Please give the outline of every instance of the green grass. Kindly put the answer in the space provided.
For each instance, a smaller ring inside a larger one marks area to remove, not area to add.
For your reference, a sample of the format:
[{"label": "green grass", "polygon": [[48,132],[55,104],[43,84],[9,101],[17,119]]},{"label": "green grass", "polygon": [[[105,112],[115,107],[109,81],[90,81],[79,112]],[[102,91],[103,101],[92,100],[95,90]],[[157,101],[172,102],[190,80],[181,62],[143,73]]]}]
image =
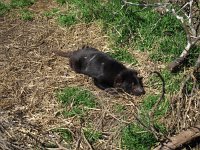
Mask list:
[{"label": "green grass", "polygon": [[43,15],[47,17],[47,18],[51,18],[55,16],[59,15],[60,9],[58,8],[53,8],[52,10],[43,12]]},{"label": "green grass", "polygon": [[63,104],[61,105],[67,106],[71,106],[73,107],[69,107],[61,113],[66,117],[79,116],[83,116],[87,111],[88,110],[84,107],[91,108],[93,108],[97,106],[94,95],[89,91],[87,90],[83,90],[82,88],[74,87],[68,87],[61,91],[57,94],[59,101]]},{"label": "green grass", "polygon": [[[158,100],[159,100],[160,96],[161,95],[146,95],[140,107],[140,112],[139,116],[142,121],[147,125],[151,124],[150,123],[149,113]],[[158,131],[160,131],[162,133],[166,133],[167,131],[166,132],[166,127],[162,124],[160,124],[159,119],[160,119],[166,115],[167,111],[168,111],[170,106],[169,102],[166,98],[162,100],[158,107],[155,111],[154,116],[155,117],[151,119],[154,119],[154,124]]]},{"label": "green grass", "polygon": [[5,13],[9,11],[9,7],[5,4],[1,2],[0,3],[0,16],[3,16]]},{"label": "green grass", "polygon": [[137,61],[127,50],[119,48],[113,48],[112,51],[108,52],[109,55],[119,61],[124,62],[135,65],[136,63],[137,65]]},{"label": "green grass", "polygon": [[86,128],[85,130],[84,128],[84,134],[89,143],[93,144],[94,143],[100,139],[102,138],[102,133],[98,131],[96,131],[90,128]]},{"label": "green grass", "polygon": [[57,3],[61,5],[68,3],[67,2],[67,0],[56,0]]},{"label": "green grass", "polygon": [[171,93],[175,93],[179,91],[180,87],[180,83],[182,82],[183,78],[184,78],[182,74],[173,74],[169,72],[171,71],[165,70],[164,70],[161,72],[166,83],[166,92],[167,94]]},{"label": "green grass", "polygon": [[70,26],[74,24],[76,24],[77,21],[76,20],[74,15],[73,14],[69,14],[65,15],[64,14],[60,14],[58,18],[58,22],[63,26]]},{"label": "green grass", "polygon": [[59,133],[59,134],[63,139],[64,140],[67,142],[72,142],[73,141],[73,137],[71,132],[67,129],[63,128],[56,128],[58,129],[53,129],[53,131]]},{"label": "green grass", "polygon": [[[158,142],[152,133],[151,133],[142,127],[137,123],[135,123],[125,127],[122,131],[122,147],[123,149],[132,150],[148,150]],[[140,107],[140,112],[139,117],[145,125],[149,126],[150,122],[150,119],[148,114],[157,101],[159,97],[160,96],[148,95],[144,98],[144,99]],[[167,100],[163,100],[156,111],[155,110],[154,119],[154,126],[157,130],[158,131],[162,133],[167,133],[166,128],[163,124],[159,123],[159,118],[163,117],[165,115],[169,108],[169,103]]]},{"label": "green grass", "polygon": [[[66,12],[59,13],[57,20],[63,26],[70,26],[81,22],[88,23],[93,22],[100,23],[104,32],[112,39],[112,46],[111,44],[112,51],[107,53],[117,60],[131,64],[137,64],[137,61],[127,49],[134,49],[146,52],[148,51],[150,59],[155,62],[158,61],[165,64],[173,60],[179,56],[186,44],[186,36],[180,22],[171,14],[166,14],[162,16],[155,12],[150,8],[141,9],[139,6],[126,6],[122,7],[122,3],[118,0],[102,1],[96,0],[92,1],[86,0],[68,0],[69,8]],[[122,130],[122,149],[148,150],[157,143],[153,135],[137,124],[135,122]],[[183,78],[183,74],[171,74],[167,69],[163,69],[161,72],[166,84],[166,95],[173,93],[178,92],[180,87],[180,83]],[[142,103],[141,103],[139,116],[146,125],[149,125],[150,121],[148,114],[149,112],[157,101],[160,95],[146,95]],[[64,100],[67,102],[61,102],[64,104],[69,105],[73,103],[73,108],[67,109],[62,113],[67,117],[84,115],[85,110],[82,106],[84,105],[77,103],[73,96],[78,94],[72,94],[72,96],[68,93],[77,93],[68,91],[67,97],[72,100]],[[155,113],[155,120],[154,125],[157,130],[163,133],[167,133],[165,125],[161,124],[159,121],[166,113],[169,109],[169,103],[166,97],[161,103]],[[95,142],[101,136],[93,133],[93,129],[85,132],[87,138],[91,143]],[[192,52],[190,64],[194,64],[194,60],[196,60],[200,47],[195,47],[190,51]],[[123,113],[125,108],[121,105],[117,105],[113,108],[118,113]],[[156,81],[158,81],[158,77],[152,76],[147,84],[151,85]],[[67,2],[64,0],[57,0],[58,3],[62,5]],[[131,0],[132,2],[136,3],[140,0]]]},{"label": "green grass", "polygon": [[23,9],[22,11],[21,9],[20,16],[21,14],[21,19],[25,21],[29,21],[33,20],[34,16],[32,11],[31,13],[31,11],[27,9]]},{"label": "green grass", "polygon": [[[106,2],[95,0],[91,2],[82,0],[68,0],[69,7],[69,11],[59,17],[59,22],[63,25],[69,26],[75,24],[79,22],[83,22],[87,23],[96,21],[97,22],[103,22],[103,30],[111,37],[114,42],[114,44],[117,49],[130,47],[135,48],[142,51],[150,51],[150,58],[154,61],[168,62],[171,61],[179,55],[183,49],[186,43],[185,33],[180,23],[173,15],[169,14],[162,16],[155,12],[151,9],[143,9],[141,12],[141,8],[137,6],[122,7],[121,1],[115,0],[111,0]],[[131,1],[137,3],[139,0],[133,0]]]},{"label": "green grass", "polygon": [[[140,111],[141,109],[141,113],[145,118],[148,117],[148,113],[150,112],[152,108],[156,103],[159,100],[160,96],[161,95],[146,95],[142,103],[141,107]],[[156,109],[155,112],[155,118],[158,118],[164,116],[167,112],[169,108],[169,103],[167,99],[163,99],[158,107],[157,111]],[[143,120],[147,120],[149,119],[145,119]]]},{"label": "green grass", "polygon": [[[171,93],[175,93],[178,92],[180,88],[180,84],[183,79],[184,78],[182,73],[174,74],[172,74],[169,70],[165,69],[164,69],[160,72],[165,82],[166,95]],[[153,75],[149,78],[148,85],[153,87],[154,86],[157,84],[159,84],[160,90],[161,92],[161,81],[157,76]],[[155,88],[157,88],[156,86]]]},{"label": "green grass", "polygon": [[10,6],[13,8],[21,8],[25,7],[30,6],[33,4],[34,4],[35,0],[11,0]]},{"label": "green grass", "polygon": [[122,130],[121,137],[121,143],[122,149],[131,150],[150,150],[152,146],[154,146],[156,142],[157,142],[152,133],[150,133],[146,131],[141,127],[135,124],[130,124]]}]

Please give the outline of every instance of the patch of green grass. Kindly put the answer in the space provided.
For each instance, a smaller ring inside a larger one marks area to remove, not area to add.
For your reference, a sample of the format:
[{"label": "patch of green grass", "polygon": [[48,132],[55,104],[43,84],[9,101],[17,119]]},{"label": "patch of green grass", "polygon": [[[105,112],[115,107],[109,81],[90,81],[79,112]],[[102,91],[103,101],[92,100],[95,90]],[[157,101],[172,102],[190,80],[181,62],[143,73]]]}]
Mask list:
[{"label": "patch of green grass", "polygon": [[94,143],[100,139],[102,138],[102,133],[98,131],[96,131],[90,128],[86,128],[88,129],[84,129],[84,132],[85,136],[89,143]]},{"label": "patch of green grass", "polygon": [[[179,73],[177,74],[173,74],[167,69],[165,69],[160,72],[165,82],[165,84],[166,94],[178,92],[180,87],[180,84],[183,78],[183,74]],[[156,76],[154,76],[156,75],[152,76],[149,78],[148,85],[153,86],[157,84],[160,84],[160,88],[161,87],[161,83],[160,79]],[[161,92],[161,89],[160,90]]]},{"label": "patch of green grass", "polygon": [[122,135],[121,140],[122,149],[131,150],[147,150],[151,149],[152,145],[153,147],[157,141],[156,140],[152,133],[150,133],[146,131],[141,127],[135,124],[130,124],[122,130],[121,137]]},{"label": "patch of green grass", "polygon": [[[181,52],[185,46],[186,42],[185,34],[180,22],[171,14],[166,14],[162,16],[155,12],[151,9],[142,9],[137,6],[126,6],[122,7],[122,2],[113,0],[107,1],[100,1],[96,0],[91,2],[82,0],[69,0],[70,12],[71,15],[66,14],[64,15],[68,16],[63,18],[63,24],[71,25],[82,21],[87,23],[91,22],[98,21],[103,23],[103,29],[112,39],[114,41],[115,47],[121,48],[128,47],[133,47],[139,50],[144,51],[150,51],[150,58],[154,61],[168,62],[172,60],[178,56]],[[137,0],[132,0],[132,2],[136,3],[140,2]]]},{"label": "patch of green grass", "polygon": [[20,16],[21,14],[21,19],[26,21],[30,21],[33,20],[33,12],[31,12],[31,11],[27,9],[23,9],[22,11],[21,9]]},{"label": "patch of green grass", "polygon": [[70,26],[74,24],[76,24],[76,19],[74,15],[73,14],[69,14],[65,15],[64,14],[60,14],[58,18],[58,21],[61,25],[66,26]]},{"label": "patch of green grass", "polygon": [[22,8],[28,6],[32,6],[30,5],[34,4],[35,0],[11,0],[10,6],[14,8]]},{"label": "patch of green grass", "polygon": [[[152,108],[156,103],[159,99],[160,97],[160,95],[147,95],[144,99],[141,106],[141,112],[145,118],[149,115],[147,115],[151,110]],[[158,108],[155,112],[154,116],[157,117],[164,116],[168,110],[169,108],[169,104],[168,100],[164,99],[163,99],[158,107]]]},{"label": "patch of green grass", "polygon": [[61,5],[68,3],[67,2],[67,0],[56,0],[57,3]]},{"label": "patch of green grass", "polygon": [[73,109],[68,110],[64,110],[62,113],[64,117],[69,117],[78,116],[83,117],[84,114],[85,116],[85,110],[83,108],[75,106],[76,107],[71,108]]},{"label": "patch of green grass", "polygon": [[190,51],[189,54],[188,60],[189,58],[189,60],[186,66],[188,67],[193,66],[194,66],[196,62],[200,52],[200,46],[196,46],[198,45],[194,46],[193,46]]},{"label": "patch of green grass", "polygon": [[56,128],[58,129],[53,129],[53,131],[59,133],[62,138],[67,142],[72,142],[73,141],[73,137],[71,132],[69,130],[65,128],[66,129],[60,128]]},{"label": "patch of green grass", "polygon": [[46,11],[42,14],[48,18],[50,18],[59,14],[59,10],[60,12],[59,8],[54,8],[50,11]]},{"label": "patch of green grass", "polygon": [[3,16],[5,13],[9,11],[9,7],[5,4],[1,2],[0,3],[0,16]]},{"label": "patch of green grass", "polygon": [[65,117],[80,116],[84,115],[84,113],[88,110],[84,107],[93,108],[97,106],[97,104],[95,101],[95,98],[93,94],[90,91],[86,90],[81,89],[83,88],[73,87],[68,87],[58,93],[58,98],[61,103],[66,106],[73,106],[68,108],[64,111],[63,110],[63,114]]},{"label": "patch of green grass", "polygon": [[113,51],[108,52],[109,55],[119,61],[121,61],[129,63],[135,65],[133,64],[137,64],[137,61],[127,50],[119,48],[117,49],[118,48],[113,48]]},{"label": "patch of green grass", "polygon": [[170,71],[165,69],[165,71],[164,69],[161,73],[165,81],[166,85],[165,88],[166,86],[166,93],[175,93],[179,91],[180,87],[180,83],[182,82],[183,76],[182,74],[174,74],[170,73]]},{"label": "patch of green grass", "polygon": [[[151,10],[146,10],[148,11],[140,12],[140,15],[144,16],[143,17],[144,21],[139,23],[141,24],[140,25],[138,29],[139,36],[136,37],[136,45],[137,49],[139,49],[143,51],[147,50],[151,52],[150,58],[155,61],[168,62],[178,56],[183,49],[186,42],[185,37],[184,31],[180,23],[173,15],[169,14],[162,16],[156,13]],[[170,33],[170,35],[168,34],[166,33]]]},{"label": "patch of green grass", "polygon": [[[155,145],[157,141],[153,134],[148,131],[142,127],[138,124],[134,123],[136,124],[132,124],[122,130],[122,147],[123,149],[132,150],[147,150],[151,149],[151,147]],[[153,107],[156,103],[159,98],[159,96],[149,95],[147,95],[144,99],[140,107],[140,112],[139,117],[146,126],[150,125],[150,122],[149,113]],[[169,108],[169,103],[166,99],[161,102],[161,104],[157,107],[159,108],[155,111],[154,118],[154,126],[156,129],[158,131],[165,134],[167,133],[166,127],[163,124],[159,123],[159,118],[163,117],[165,115]]]}]

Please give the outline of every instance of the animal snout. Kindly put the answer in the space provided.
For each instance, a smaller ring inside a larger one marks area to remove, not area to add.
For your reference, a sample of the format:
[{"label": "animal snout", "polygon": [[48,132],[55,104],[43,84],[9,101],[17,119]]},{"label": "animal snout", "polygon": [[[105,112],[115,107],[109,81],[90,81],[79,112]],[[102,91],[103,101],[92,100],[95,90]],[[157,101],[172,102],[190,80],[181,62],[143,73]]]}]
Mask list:
[{"label": "animal snout", "polygon": [[137,96],[139,96],[145,94],[145,91],[143,87],[138,87],[134,89],[133,94]]}]

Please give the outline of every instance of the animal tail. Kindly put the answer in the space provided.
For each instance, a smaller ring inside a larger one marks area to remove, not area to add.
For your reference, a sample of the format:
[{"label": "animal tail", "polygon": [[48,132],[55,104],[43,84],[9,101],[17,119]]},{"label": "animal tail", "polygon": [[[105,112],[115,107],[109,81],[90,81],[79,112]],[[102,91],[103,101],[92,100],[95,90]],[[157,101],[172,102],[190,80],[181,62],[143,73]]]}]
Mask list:
[{"label": "animal tail", "polygon": [[72,52],[71,51],[65,52],[57,50],[55,50],[52,52],[59,56],[64,57],[65,57],[69,58],[72,54]]}]

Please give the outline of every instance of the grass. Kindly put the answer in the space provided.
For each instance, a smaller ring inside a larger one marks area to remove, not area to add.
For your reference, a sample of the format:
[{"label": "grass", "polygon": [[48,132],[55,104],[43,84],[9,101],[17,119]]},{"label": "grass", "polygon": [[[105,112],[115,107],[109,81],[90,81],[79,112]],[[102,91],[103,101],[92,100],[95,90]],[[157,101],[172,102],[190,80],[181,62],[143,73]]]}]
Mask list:
[{"label": "grass", "polygon": [[33,0],[11,0],[9,4],[5,4],[1,2],[0,3],[0,16],[2,16],[12,8],[20,8],[19,12],[20,14],[20,18],[23,20],[28,21],[33,20],[33,12],[31,12],[31,11],[27,9],[22,9],[25,7],[32,6],[30,5],[34,4],[35,1]]},{"label": "grass", "polygon": [[[58,99],[61,103],[66,109],[61,113],[66,117],[71,117],[75,116],[80,117],[84,117],[84,116],[88,110],[88,109],[85,108],[93,108],[97,106],[97,104],[95,100],[96,99],[93,94],[90,91],[86,90],[81,89],[83,88],[75,87],[68,87],[63,90],[59,91],[57,94]],[[85,128],[84,131],[85,136],[90,143],[94,143],[95,142],[102,137],[102,136],[101,132],[96,131],[91,128]],[[65,129],[56,129],[55,131],[59,133],[63,139],[67,142],[71,142],[73,138],[72,137],[71,132]]]},{"label": "grass", "polygon": [[22,9],[20,13],[21,17],[21,19],[25,21],[29,21],[33,20],[34,16],[33,18],[33,12],[29,11],[31,10],[26,9]]},{"label": "grass", "polygon": [[9,7],[5,4],[1,2],[0,3],[0,16],[3,16],[5,13],[9,11]]},{"label": "grass", "polygon": [[11,0],[10,5],[12,8],[21,8],[25,7],[30,6],[33,4],[34,4],[35,0]]},{"label": "grass", "polygon": [[[156,95],[146,95],[142,103],[141,107],[140,111],[141,109],[141,115],[142,113],[143,117],[147,117],[149,115],[147,115],[152,108],[156,103],[158,100],[160,96],[161,95],[156,96],[158,95],[154,96]],[[167,99],[163,99],[157,110],[155,112],[155,118],[157,118],[161,117],[165,115],[169,108],[169,103]],[[145,118],[144,120],[146,120]]]},{"label": "grass", "polygon": [[[87,111],[86,107],[87,108],[93,108],[97,106],[97,103],[95,102],[95,98],[90,91],[81,89],[82,88],[74,87],[68,87],[61,91],[57,94],[58,98],[62,105],[67,106],[69,108],[63,111],[63,115],[66,117],[81,116],[83,116]],[[71,106],[73,107],[70,107]]]},{"label": "grass", "polygon": [[[58,20],[61,25],[70,26],[80,22],[91,23],[89,22],[103,23],[103,31],[113,40],[112,50],[107,53],[119,61],[137,65],[137,61],[127,49],[136,49],[142,51],[148,51],[150,55],[150,59],[155,62],[159,61],[163,63],[168,63],[177,57],[183,49],[186,43],[185,33],[179,21],[169,13],[162,16],[150,9],[142,9],[137,6],[128,6],[122,7],[122,2],[113,0],[104,2],[95,0],[90,3],[90,2],[82,0],[68,0],[69,10],[66,14],[60,14]],[[134,123],[125,128],[122,132],[121,143],[123,149],[135,149],[142,150],[149,149],[157,143],[157,142],[152,133],[148,132],[136,123]],[[166,94],[179,91],[179,86],[182,76],[177,74],[173,75],[165,69],[161,71],[166,83]],[[146,95],[140,107],[140,117],[148,126],[150,119],[149,121],[148,113],[157,101],[160,96]],[[165,134],[166,130],[165,126],[159,123],[159,119],[165,115],[169,108],[169,103],[165,97],[155,113],[155,127],[161,132]],[[124,109],[122,106],[118,105],[114,108],[118,113],[122,113]],[[149,83],[157,81],[157,78],[153,77]],[[133,0],[131,1],[137,3],[137,0]]]},{"label": "grass", "polygon": [[131,64],[135,65],[136,63],[137,65],[137,61],[127,50],[120,48],[113,48],[112,51],[109,51],[108,54],[112,57],[119,61],[125,62]]},{"label": "grass", "polygon": [[90,128],[86,128],[85,130],[84,128],[84,134],[89,143],[93,144],[94,143],[100,139],[102,138],[102,133],[98,131],[96,131]]},{"label": "grass", "polygon": [[[166,94],[178,92],[180,88],[180,84],[183,78],[185,78],[182,76],[184,75],[180,73],[176,74],[172,74],[169,70],[165,69],[164,69],[160,72],[165,82],[165,84]],[[149,78],[148,85],[152,86],[153,87],[157,85],[155,84],[161,84],[161,83],[160,79],[156,76],[154,76],[156,75],[152,76]],[[160,90],[161,92],[161,89]]]},{"label": "grass", "polygon": [[[150,59],[156,62],[159,61],[163,63],[167,63],[171,61],[179,55],[183,49],[186,43],[185,33],[184,32],[179,21],[170,14],[166,14],[162,16],[149,9],[142,9],[137,6],[126,6],[122,7],[122,3],[118,0],[102,1],[96,0],[92,1],[86,0],[54,0],[61,5],[69,4],[69,9],[62,13],[59,8],[53,8],[52,10],[44,12],[44,16],[49,18],[56,17],[60,25],[68,27],[81,22],[88,23],[93,22],[97,23],[101,22],[103,25],[103,31],[113,40],[112,51],[107,53],[119,61],[120,61],[132,64],[137,64],[137,60],[133,57],[128,49],[136,49],[142,51],[148,51],[150,54]],[[76,116],[81,117],[86,115],[88,111],[88,108],[93,108],[97,107],[96,99],[90,91],[77,87],[69,87],[58,92],[57,96],[64,109],[61,113],[66,117],[74,117]],[[136,123],[133,123],[123,129],[121,133],[121,144],[123,149],[136,149],[140,150],[151,149],[157,142],[154,136]],[[35,0],[12,0],[8,6],[0,1],[0,16],[5,14],[11,8],[19,8],[21,19],[25,20],[25,21],[34,19],[33,13],[26,8],[34,4]],[[176,74],[172,74],[167,70],[165,69],[161,71],[166,83],[166,94],[176,92],[179,90],[180,82],[184,75]],[[160,96],[150,95],[146,95],[141,104],[139,117],[148,125],[150,121],[148,115],[149,112],[157,101]],[[165,126],[159,123],[159,119],[165,115],[169,108],[169,103],[165,97],[155,113],[155,127],[161,132],[165,134],[166,130]],[[92,128],[85,128],[84,133],[87,139],[90,143],[94,143],[102,138],[102,133],[93,129]],[[67,142],[72,142],[73,138],[71,132],[67,129],[58,128],[53,131],[57,132]],[[194,64],[194,60],[196,59],[200,49],[199,47],[195,47],[190,51],[192,52],[190,64]],[[126,109],[123,105],[117,104],[113,108],[118,113],[123,113]],[[151,84],[157,80],[157,78],[152,77],[148,84]],[[139,2],[139,0],[131,0],[135,3]]]},{"label": "grass", "polygon": [[73,14],[63,15],[65,14],[60,14],[58,18],[58,21],[61,25],[66,26],[70,26],[74,24],[76,24],[76,20]]},{"label": "grass", "polygon": [[121,139],[122,149],[131,150],[147,150],[151,149],[151,147],[155,145],[156,141],[157,142],[152,133],[150,133],[146,131],[141,127],[136,124],[130,124],[125,128],[123,129],[121,134],[122,138]]},{"label": "grass", "polygon": [[122,113],[126,110],[125,106],[120,104],[116,104],[115,106],[114,104],[114,110],[118,113]]},{"label": "grass", "polygon": [[73,141],[73,137],[72,134],[68,129],[64,128],[56,128],[58,129],[53,129],[53,131],[59,133],[59,134],[63,139],[64,141],[68,142],[72,142]]},{"label": "grass", "polygon": [[46,11],[42,14],[48,18],[51,18],[58,15],[60,11],[60,9],[58,8],[53,8],[53,9],[49,11]]},{"label": "grass", "polygon": [[61,5],[68,3],[67,2],[67,0],[57,0],[55,1]]},{"label": "grass", "polygon": [[[82,0],[69,0],[68,2],[70,10],[65,14],[61,14],[58,20],[62,25],[70,26],[79,22],[83,22],[87,23],[97,21],[103,22],[103,28],[105,32],[111,37],[114,42],[114,44],[117,49],[124,48],[129,48],[131,47],[143,51],[150,51],[150,58],[154,61],[168,62],[171,61],[179,55],[183,49],[186,42],[185,35],[180,23],[177,19],[170,14],[168,14],[161,16],[157,13],[156,13],[151,9],[143,9],[141,12],[141,8],[137,6],[132,6],[122,7],[122,2],[113,0],[105,2],[96,0],[91,2]],[[133,0],[136,4],[139,0]]]},{"label": "grass", "polygon": [[[123,129],[122,132],[122,147],[123,149],[132,150],[148,150],[152,148],[158,141],[155,139],[154,135],[136,123],[133,123]],[[140,110],[139,118],[141,119],[144,124],[148,126],[150,122],[149,116],[148,114],[159,98],[159,96],[149,95],[147,95],[144,99],[141,105]],[[169,106],[169,102],[167,100],[163,100],[158,108],[155,112],[154,117],[154,126],[157,130],[158,131],[162,133],[167,133],[166,128],[163,124],[159,123],[159,119],[165,115],[168,110]]]}]

